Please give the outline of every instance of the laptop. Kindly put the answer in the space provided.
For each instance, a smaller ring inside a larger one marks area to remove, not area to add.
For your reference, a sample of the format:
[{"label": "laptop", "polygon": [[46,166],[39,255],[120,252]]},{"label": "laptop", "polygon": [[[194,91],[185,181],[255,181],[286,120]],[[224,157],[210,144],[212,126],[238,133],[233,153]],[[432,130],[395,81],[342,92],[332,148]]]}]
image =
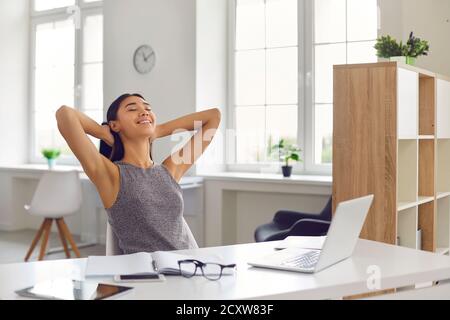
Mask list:
[{"label": "laptop", "polygon": [[248,262],[250,266],[306,273],[316,273],[323,270],[348,258],[352,255],[358,240],[369,210],[373,201],[374,195],[370,195],[365,197],[343,202],[338,205],[333,219],[329,229],[328,234],[323,246],[322,250],[312,250],[297,248],[288,248],[284,250],[278,251],[254,261]]}]

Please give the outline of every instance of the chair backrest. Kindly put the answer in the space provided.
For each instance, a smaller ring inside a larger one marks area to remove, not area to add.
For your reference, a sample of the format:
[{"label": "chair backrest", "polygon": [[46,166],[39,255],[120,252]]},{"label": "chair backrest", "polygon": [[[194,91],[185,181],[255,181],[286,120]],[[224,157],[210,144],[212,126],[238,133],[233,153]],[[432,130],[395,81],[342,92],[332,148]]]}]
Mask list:
[{"label": "chair backrest", "polygon": [[321,220],[330,221],[332,220],[332,197],[330,197],[326,205],[323,210],[322,210],[320,214],[320,218]]},{"label": "chair backrest", "polygon": [[120,248],[118,244],[118,240],[113,231],[111,226],[110,226],[109,222],[107,222],[106,235],[106,256],[122,255],[122,251]]},{"label": "chair backrest", "polygon": [[29,213],[33,215],[43,216],[49,218],[53,218],[62,217],[76,212],[80,210],[82,199],[81,184],[78,171],[50,171],[45,173],[44,173],[40,180],[30,205]]}]

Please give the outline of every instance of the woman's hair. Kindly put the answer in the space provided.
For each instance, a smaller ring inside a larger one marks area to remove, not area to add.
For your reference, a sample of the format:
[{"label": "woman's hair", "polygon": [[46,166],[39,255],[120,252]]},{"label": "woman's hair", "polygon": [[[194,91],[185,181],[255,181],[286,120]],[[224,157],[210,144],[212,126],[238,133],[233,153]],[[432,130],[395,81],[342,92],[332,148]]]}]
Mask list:
[{"label": "woman's hair", "polygon": [[[114,144],[111,148],[105,141],[101,140],[100,145],[100,153],[113,162],[122,160],[124,156],[125,151],[123,143],[118,133],[111,130],[111,132],[114,138]],[[137,97],[141,98],[145,100],[143,96],[139,94],[130,94],[126,93],[117,98],[110,106],[107,112],[107,122],[102,123],[102,125],[108,125],[110,121],[114,121],[117,120],[117,116],[120,105],[126,98],[131,97]],[[153,161],[152,154],[152,145],[150,145],[150,157]]]}]

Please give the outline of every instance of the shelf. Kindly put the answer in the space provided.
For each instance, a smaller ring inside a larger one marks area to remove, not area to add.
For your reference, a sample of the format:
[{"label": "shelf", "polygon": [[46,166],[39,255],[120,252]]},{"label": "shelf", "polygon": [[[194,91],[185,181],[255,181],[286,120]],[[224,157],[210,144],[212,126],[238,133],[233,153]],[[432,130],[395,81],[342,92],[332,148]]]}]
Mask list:
[{"label": "shelf", "polygon": [[435,144],[434,140],[419,140],[419,188],[418,195],[423,196],[434,197],[436,188],[435,183]]},{"label": "shelf", "polygon": [[435,79],[431,77],[423,77],[422,74],[419,78],[419,140],[421,136],[432,136],[434,140],[435,130],[435,122],[436,106],[435,98],[436,92],[435,83]]},{"label": "shelf", "polygon": [[[398,202],[397,212],[398,211],[403,211],[418,206],[429,203],[434,201],[434,197],[425,197],[421,196],[423,197],[418,197],[418,201],[412,201],[408,202],[406,201],[402,202]],[[450,193],[447,194],[450,195]]]},{"label": "shelf", "polygon": [[417,207],[413,207],[403,211],[401,214],[398,214],[397,236],[398,236],[397,240],[397,244],[401,246],[416,249],[417,243],[418,216],[418,211]]},{"label": "shelf", "polygon": [[418,198],[417,205],[420,205],[428,203],[434,201],[434,197],[429,197],[419,196]]},{"label": "shelf", "polygon": [[408,209],[413,208],[417,206],[417,201],[412,201],[414,202],[398,202],[398,206],[397,211],[399,212],[404,211]]},{"label": "shelf", "polygon": [[415,205],[417,201],[418,189],[418,140],[400,140],[398,143],[398,190],[397,197],[398,195],[397,203],[409,203],[414,202],[414,204],[406,206],[399,206],[402,210]]},{"label": "shelf", "polygon": [[437,115],[436,119],[437,123],[437,135],[438,139],[450,138],[450,125],[449,121],[450,117],[450,82],[438,78],[437,83]]},{"label": "shelf", "polygon": [[437,189],[441,192],[450,192],[450,140],[447,139],[437,140],[437,171],[436,169]]},{"label": "shelf", "polygon": [[437,207],[436,214],[436,248],[446,248],[450,247],[450,197],[444,197],[439,199],[436,203]]},{"label": "shelf", "polygon": [[[397,123],[398,137],[413,137],[417,139],[419,132],[419,77],[417,72],[400,68],[399,67],[397,74]],[[421,129],[420,134],[431,134],[430,132],[422,130]]]},{"label": "shelf", "polygon": [[420,249],[425,251],[434,252],[436,248],[435,236],[436,232],[435,219],[435,202],[431,201],[418,206],[418,229],[421,229],[420,239],[418,235],[417,239],[420,244]]},{"label": "shelf", "polygon": [[436,250],[436,254],[443,255],[448,254],[450,252],[450,248],[437,248]]},{"label": "shelf", "polygon": [[410,140],[414,141],[418,140],[418,136],[409,136],[403,135],[405,136],[399,136],[398,139],[400,141],[412,141]]},{"label": "shelf", "polygon": [[[437,83],[435,74],[415,68],[397,68],[397,72],[385,65],[380,64],[376,71],[365,66],[335,68],[335,98],[334,139],[335,143],[334,154],[335,170],[333,176],[333,188],[338,191],[333,200],[340,202],[351,196],[356,197],[360,194],[370,192],[374,193],[377,200],[373,215],[366,223],[363,234],[364,238],[391,243],[397,242],[400,246],[432,252],[450,252],[450,182],[450,79]],[[385,104],[386,99],[374,101],[370,96],[387,96],[397,104]],[[348,120],[347,114],[353,114],[358,121]],[[367,136],[367,127],[374,128]],[[349,152],[350,146],[354,146],[355,152]],[[361,77],[362,72],[369,76]]]},{"label": "shelf", "polygon": [[440,199],[442,199],[450,196],[450,192],[437,192],[436,198],[439,200]]}]

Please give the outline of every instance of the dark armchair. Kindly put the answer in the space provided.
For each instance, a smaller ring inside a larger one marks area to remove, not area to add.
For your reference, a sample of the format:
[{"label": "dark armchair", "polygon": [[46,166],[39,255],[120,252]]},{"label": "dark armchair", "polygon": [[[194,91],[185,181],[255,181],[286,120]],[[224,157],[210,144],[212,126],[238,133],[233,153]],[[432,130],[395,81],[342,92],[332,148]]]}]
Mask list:
[{"label": "dark armchair", "polygon": [[331,196],[327,204],[320,214],[303,213],[283,210],[276,213],[272,222],[258,227],[255,232],[255,238],[256,242],[262,242],[282,240],[289,236],[323,236],[327,234],[332,218],[332,199]]}]

